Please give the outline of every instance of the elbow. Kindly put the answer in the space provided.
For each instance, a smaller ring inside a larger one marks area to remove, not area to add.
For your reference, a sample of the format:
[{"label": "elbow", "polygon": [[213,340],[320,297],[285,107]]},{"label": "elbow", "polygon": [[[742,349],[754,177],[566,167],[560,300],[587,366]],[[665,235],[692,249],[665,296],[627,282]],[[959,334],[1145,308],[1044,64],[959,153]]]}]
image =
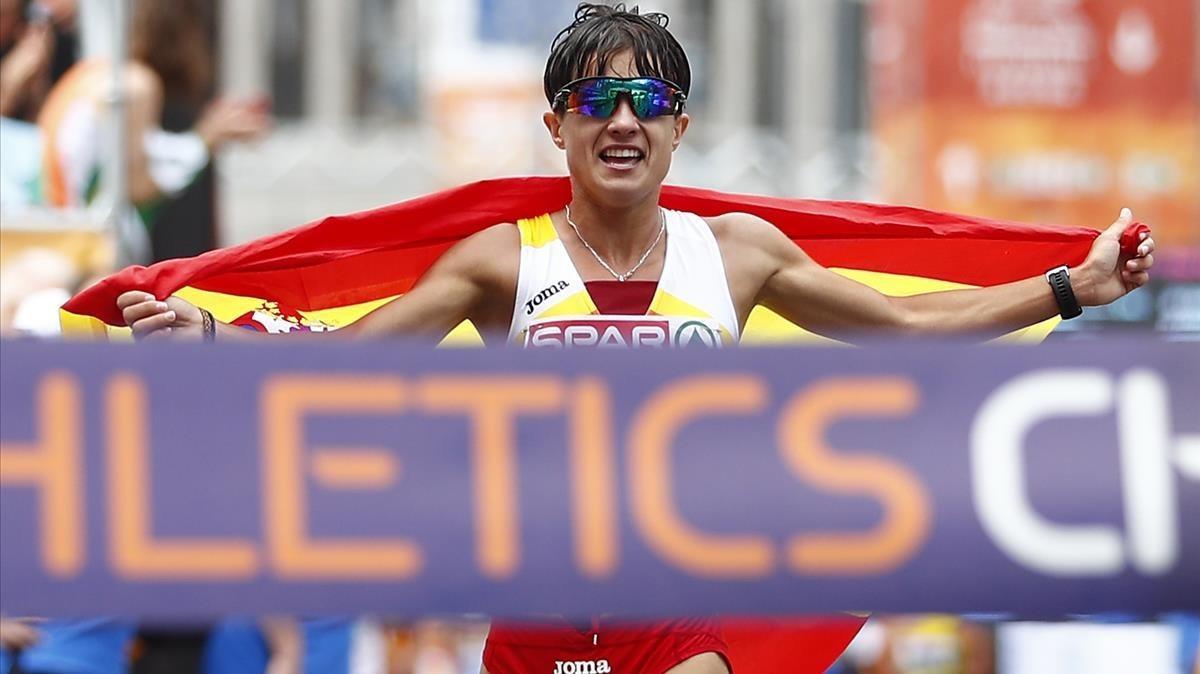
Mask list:
[{"label": "elbow", "polygon": [[937,320],[930,316],[928,312],[922,311],[908,303],[903,301],[904,298],[891,298],[889,317],[890,330],[895,334],[901,337],[919,337],[931,334],[937,331]]}]

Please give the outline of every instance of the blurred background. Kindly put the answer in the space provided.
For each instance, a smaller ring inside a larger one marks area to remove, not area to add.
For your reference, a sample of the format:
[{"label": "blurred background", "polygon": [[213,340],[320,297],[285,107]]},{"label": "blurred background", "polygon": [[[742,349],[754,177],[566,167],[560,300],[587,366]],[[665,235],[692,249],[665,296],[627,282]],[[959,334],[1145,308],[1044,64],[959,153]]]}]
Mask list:
[{"label": "blurred background", "polygon": [[[329,214],[371,208],[484,177],[565,173],[563,157],[544,136],[541,73],[551,40],[573,18],[573,0],[0,0],[0,329],[5,335],[57,333],[57,307],[82,285],[125,264],[188,256],[287,229]],[[676,156],[669,182],[729,191],[906,204],[1012,220],[1103,228],[1126,206],[1152,227],[1162,253],[1152,286],[1057,329],[1052,340],[1152,331],[1174,339],[1200,339],[1200,6],[1196,0],[657,0],[640,3],[642,11],[664,11],[690,57],[694,75],[689,136]],[[1124,626],[1124,617],[1035,624],[945,616],[874,618],[838,671],[906,674],[1196,672],[1196,619],[1184,615]],[[371,624],[364,630],[381,672],[476,672],[483,631],[478,623]],[[141,671],[192,671],[203,634],[144,631],[137,656]],[[1115,653],[1140,653],[1134,668]]]},{"label": "blurred background", "polygon": [[[541,75],[550,40],[571,19],[576,3],[565,0],[0,0],[0,49],[5,57],[0,202],[6,287],[0,325],[12,330],[20,295],[41,292],[20,279],[31,273],[52,277],[31,285],[70,285],[122,264],[185,256],[267,235],[329,214],[365,209],[489,176],[564,173],[563,157],[544,137]],[[1153,288],[1063,326],[1055,337],[1128,329],[1188,334],[1200,331],[1200,115],[1196,0],[660,0],[641,4],[643,11],[665,11],[692,61],[695,85],[688,105],[694,121],[669,177],[672,183],[773,195],[899,203],[1027,222],[1105,227],[1125,205],[1153,228],[1162,253]],[[115,56],[128,63],[119,88],[114,69],[98,66]],[[120,246],[104,240],[111,231],[121,231]]]}]

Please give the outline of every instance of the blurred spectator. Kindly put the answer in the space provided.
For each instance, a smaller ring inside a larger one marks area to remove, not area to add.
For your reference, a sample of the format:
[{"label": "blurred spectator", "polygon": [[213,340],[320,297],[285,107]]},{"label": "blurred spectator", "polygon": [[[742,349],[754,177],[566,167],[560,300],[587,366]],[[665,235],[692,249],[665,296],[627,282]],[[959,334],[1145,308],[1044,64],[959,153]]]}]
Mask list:
[{"label": "blurred spectator", "polygon": [[949,615],[912,615],[908,616],[874,616],[869,620],[833,671],[861,674],[995,674],[994,638],[988,625]]},{"label": "blurred spectator", "polygon": [[[134,6],[129,60],[122,73],[126,98],[128,183],[130,196],[144,224],[152,226],[164,199],[187,187],[207,164],[212,154],[229,142],[260,137],[270,127],[270,118],[263,101],[214,100],[188,133],[169,133],[160,128],[165,98],[175,96],[200,103],[210,89],[212,76],[211,44],[204,22],[206,5],[198,0],[137,0]],[[44,138],[42,189],[46,204],[58,207],[84,206],[96,196],[101,160],[105,98],[110,86],[110,65],[92,59],[75,65],[51,91],[38,119]]]},{"label": "blurred spectator", "polygon": [[40,674],[123,674],[127,671],[129,646],[133,635],[133,628],[129,623],[105,619],[33,622],[26,620],[0,619],[0,672],[11,672],[14,666],[19,666],[19,671]]},{"label": "blurred spectator", "polygon": [[59,80],[74,64],[79,59],[80,43],[78,27],[78,0],[34,0],[34,5],[39,6],[42,13],[49,16],[54,33],[54,46],[50,69],[50,85]]},{"label": "blurred spectator", "polygon": [[257,621],[242,619],[225,619],[210,632],[204,655],[203,674],[353,674],[365,672],[382,672],[386,670],[386,649],[381,628],[371,620],[336,618],[310,618],[299,621],[278,617]]},{"label": "blurred spectator", "polygon": [[79,281],[77,267],[65,255],[47,248],[30,248],[22,252],[0,268],[0,335],[8,336],[15,334],[45,337],[58,335],[58,309],[77,288]]},{"label": "blurred spectator", "polygon": [[[19,651],[31,647],[37,643],[40,638],[40,634],[36,627],[36,621],[26,619],[8,618],[0,617],[0,653],[7,651]],[[0,666],[0,672],[7,671],[8,667]]]},{"label": "blurred spectator", "polygon": [[22,0],[0,0],[0,116],[21,119],[32,119],[47,91],[54,53],[54,33],[49,14],[42,5]]},{"label": "blurred spectator", "polygon": [[41,136],[36,125],[7,117],[0,117],[0,209],[7,213],[25,209],[40,200],[37,195],[40,172]]},{"label": "blurred spectator", "polygon": [[1180,671],[1189,674],[1200,674],[1200,614],[1180,612],[1163,616],[1163,622],[1174,627],[1179,630],[1180,637],[1179,658]]},{"label": "blurred spectator", "polygon": [[76,27],[77,11],[77,0],[0,0],[0,116],[27,121],[34,120],[42,102],[53,83],[77,60],[79,44]]}]

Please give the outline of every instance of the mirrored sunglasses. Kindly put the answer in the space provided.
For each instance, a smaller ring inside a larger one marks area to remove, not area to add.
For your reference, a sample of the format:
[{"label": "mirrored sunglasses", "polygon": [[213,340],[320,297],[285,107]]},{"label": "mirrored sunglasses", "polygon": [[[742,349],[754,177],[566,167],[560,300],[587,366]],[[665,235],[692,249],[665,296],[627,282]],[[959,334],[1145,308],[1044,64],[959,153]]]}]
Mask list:
[{"label": "mirrored sunglasses", "polygon": [[622,96],[627,98],[636,116],[640,119],[682,114],[687,97],[678,86],[666,80],[645,77],[633,78],[591,77],[576,80],[567,84],[556,94],[553,104],[554,110],[576,113],[591,117],[608,118],[614,113]]}]

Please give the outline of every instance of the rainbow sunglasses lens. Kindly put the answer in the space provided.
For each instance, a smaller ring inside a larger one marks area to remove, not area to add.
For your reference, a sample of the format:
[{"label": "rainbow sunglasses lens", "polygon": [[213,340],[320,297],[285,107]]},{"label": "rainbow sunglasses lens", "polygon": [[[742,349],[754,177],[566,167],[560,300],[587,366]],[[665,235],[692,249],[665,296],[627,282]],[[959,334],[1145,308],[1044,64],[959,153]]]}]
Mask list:
[{"label": "rainbow sunglasses lens", "polygon": [[610,117],[616,109],[622,96],[627,97],[636,116],[641,119],[681,113],[686,97],[677,86],[667,81],[655,78],[624,78],[596,77],[577,80],[568,84],[559,91],[555,98],[555,108],[565,107],[566,111],[592,117],[605,118]]}]

